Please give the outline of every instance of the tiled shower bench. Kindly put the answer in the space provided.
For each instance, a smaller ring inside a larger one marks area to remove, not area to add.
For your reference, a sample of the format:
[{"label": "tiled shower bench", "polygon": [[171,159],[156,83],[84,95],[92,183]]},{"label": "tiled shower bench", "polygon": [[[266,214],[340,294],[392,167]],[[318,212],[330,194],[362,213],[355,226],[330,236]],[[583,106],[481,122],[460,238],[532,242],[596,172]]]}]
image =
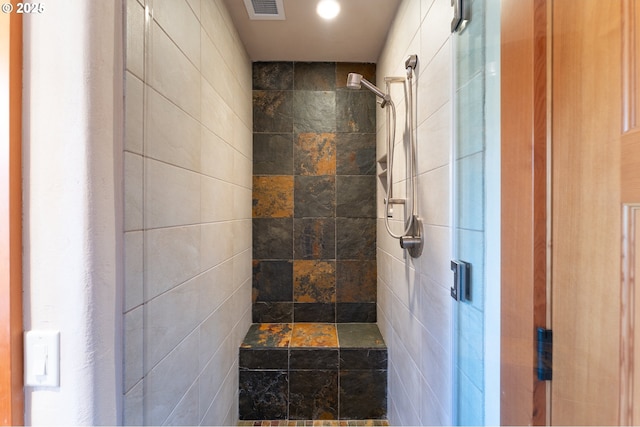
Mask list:
[{"label": "tiled shower bench", "polygon": [[251,326],[240,348],[239,409],[240,420],[260,420],[381,419],[386,418],[387,358],[387,348],[375,323],[264,323]]}]

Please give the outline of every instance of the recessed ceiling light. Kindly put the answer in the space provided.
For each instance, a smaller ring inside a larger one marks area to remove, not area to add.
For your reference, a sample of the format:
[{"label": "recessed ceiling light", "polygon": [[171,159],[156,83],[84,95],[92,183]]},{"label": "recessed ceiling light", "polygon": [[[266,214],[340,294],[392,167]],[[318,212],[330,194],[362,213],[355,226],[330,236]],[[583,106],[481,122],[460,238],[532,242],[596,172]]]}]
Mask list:
[{"label": "recessed ceiling light", "polygon": [[318,3],[316,11],[322,18],[327,19],[333,19],[339,14],[340,10],[340,4],[335,0],[322,0]]}]

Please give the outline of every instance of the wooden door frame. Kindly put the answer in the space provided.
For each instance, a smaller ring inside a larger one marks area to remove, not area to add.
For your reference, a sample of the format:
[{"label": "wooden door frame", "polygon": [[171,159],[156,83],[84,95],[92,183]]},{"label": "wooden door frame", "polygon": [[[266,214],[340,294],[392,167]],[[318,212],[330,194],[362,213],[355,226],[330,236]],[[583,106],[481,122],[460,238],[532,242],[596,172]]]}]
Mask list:
[{"label": "wooden door frame", "polygon": [[2,88],[0,92],[0,120],[2,120],[0,142],[0,318],[0,425],[22,425],[24,421],[22,291],[22,224],[21,220],[22,208],[21,138],[22,116],[21,112],[22,74],[22,22],[21,15],[14,13],[0,13],[0,76]]},{"label": "wooden door frame", "polygon": [[546,325],[547,299],[547,127],[548,120],[547,0],[502,0],[501,5],[501,425],[546,425],[546,383],[538,380],[535,373],[535,329]]}]

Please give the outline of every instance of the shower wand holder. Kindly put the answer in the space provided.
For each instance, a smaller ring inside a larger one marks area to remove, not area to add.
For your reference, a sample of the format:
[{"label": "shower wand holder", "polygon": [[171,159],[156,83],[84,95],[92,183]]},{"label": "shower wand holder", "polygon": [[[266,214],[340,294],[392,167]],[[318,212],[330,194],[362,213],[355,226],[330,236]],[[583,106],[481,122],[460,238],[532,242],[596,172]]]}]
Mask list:
[{"label": "shower wand holder", "polygon": [[415,258],[419,257],[422,253],[424,244],[423,229],[422,220],[417,216],[413,216],[412,226],[410,231],[411,235],[402,236],[400,239],[400,244],[401,248],[406,249],[411,257]]}]

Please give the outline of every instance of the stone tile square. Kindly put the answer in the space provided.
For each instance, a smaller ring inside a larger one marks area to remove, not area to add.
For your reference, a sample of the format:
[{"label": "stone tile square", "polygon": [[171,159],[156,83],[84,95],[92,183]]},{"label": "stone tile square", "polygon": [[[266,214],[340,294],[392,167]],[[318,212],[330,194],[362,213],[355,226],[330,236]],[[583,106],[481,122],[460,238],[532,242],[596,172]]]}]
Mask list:
[{"label": "stone tile square", "polygon": [[340,348],[386,348],[386,345],[377,325],[373,323],[339,323],[337,326]]},{"label": "stone tile square", "polygon": [[249,420],[287,419],[289,401],[288,396],[289,377],[286,371],[241,370],[239,374],[239,409],[240,419]]},{"label": "stone tile square", "polygon": [[293,313],[294,322],[311,322],[332,323],[336,322],[336,303],[293,303]]},{"label": "stone tile square", "polygon": [[312,370],[314,371],[290,371],[289,374],[290,383],[289,388],[289,419],[311,419],[315,420],[334,419],[338,417],[338,371]]},{"label": "stone tile square", "polygon": [[336,218],[336,254],[338,260],[372,260],[376,259],[376,218]]},{"label": "stone tile square", "polygon": [[293,264],[293,294],[294,302],[315,303],[320,303],[335,302],[336,297],[335,278],[335,261],[295,260]]},{"label": "stone tile square", "polygon": [[295,176],[294,187],[294,218],[302,218],[335,217],[335,176]]},{"label": "stone tile square", "polygon": [[336,176],[336,217],[363,218],[376,218],[376,177],[372,175],[353,175],[348,176]]},{"label": "stone tile square", "polygon": [[339,175],[376,175],[376,133],[336,133],[336,173]]},{"label": "stone tile square", "polygon": [[335,259],[335,219],[331,218],[294,218],[294,259],[317,260],[331,260]]},{"label": "stone tile square", "polygon": [[291,342],[292,334],[292,324],[286,323],[262,323],[251,325],[241,345],[241,348],[287,348]]},{"label": "stone tile square", "polygon": [[253,175],[293,175],[293,133],[278,133],[274,134],[268,133],[254,133],[253,138]]},{"label": "stone tile square", "polygon": [[293,128],[295,133],[312,132],[336,132],[336,92],[332,91],[293,91]]},{"label": "stone tile square", "polygon": [[252,213],[253,218],[282,218],[293,217],[294,206],[293,193],[294,181],[292,176],[253,176]]},{"label": "stone tile square", "polygon": [[294,72],[294,62],[254,62],[252,66],[252,84],[254,90],[293,90]]},{"label": "stone tile square", "polygon": [[253,259],[290,260],[293,255],[293,218],[253,218],[252,226]]},{"label": "stone tile square", "polygon": [[253,132],[260,132],[287,133],[293,132],[294,115],[293,106],[293,92],[289,91],[275,91],[271,90],[267,91],[253,90]]},{"label": "stone tile square", "polygon": [[351,302],[340,302],[336,304],[336,322],[341,323],[375,323],[377,319],[376,302],[370,302],[355,303]]},{"label": "stone tile square", "polygon": [[335,90],[336,84],[336,62],[294,62],[294,90],[330,91]]},{"label": "stone tile square", "polygon": [[335,175],[336,171],[336,144],[335,146],[336,133],[301,133],[297,135],[294,147],[294,173],[297,175],[320,176],[325,175]]},{"label": "stone tile square", "polygon": [[337,261],[336,266],[336,292],[337,302],[376,302],[377,290],[377,262],[374,260],[365,261]]},{"label": "stone tile square", "polygon": [[291,347],[338,347],[338,339],[335,324],[323,323],[294,323],[291,341]]},{"label": "stone tile square", "polygon": [[290,302],[255,302],[252,307],[252,321],[255,323],[292,323],[294,320],[294,303],[289,301]]},{"label": "stone tile square", "polygon": [[261,301],[270,301],[274,302],[291,301],[293,297],[293,263],[289,261],[265,261],[253,260],[253,276],[252,297],[254,302]]}]

